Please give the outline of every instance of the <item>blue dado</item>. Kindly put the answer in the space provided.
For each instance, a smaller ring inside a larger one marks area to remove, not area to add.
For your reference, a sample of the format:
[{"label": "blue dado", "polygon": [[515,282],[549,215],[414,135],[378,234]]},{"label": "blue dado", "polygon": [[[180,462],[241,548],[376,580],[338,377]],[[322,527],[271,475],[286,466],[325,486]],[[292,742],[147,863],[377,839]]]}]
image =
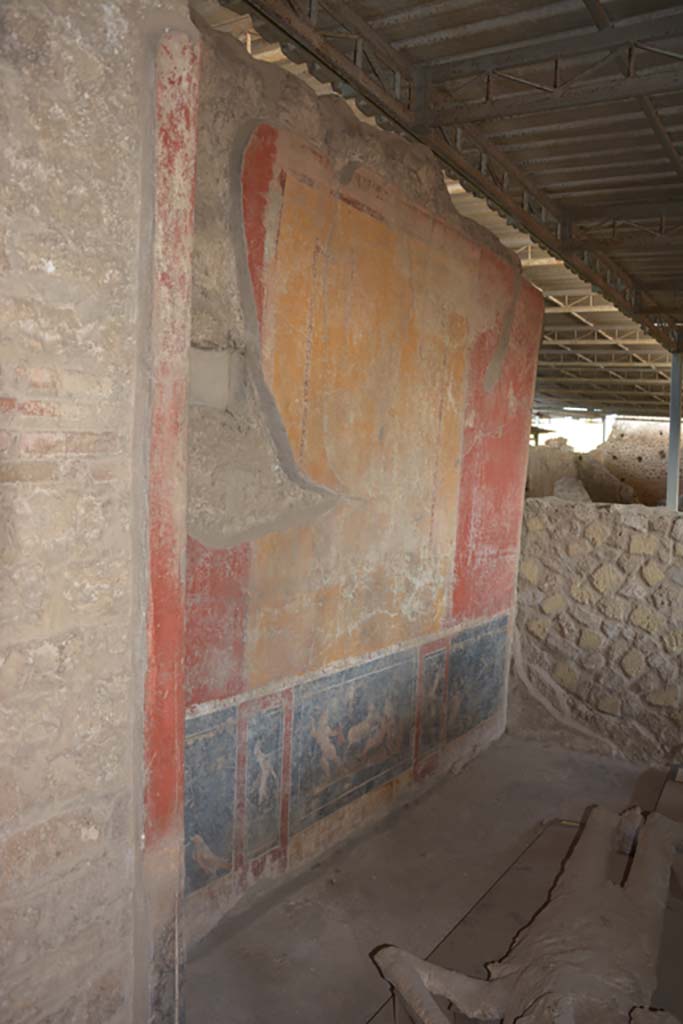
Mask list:
[{"label": "blue dado", "polygon": [[[434,649],[433,643],[422,656],[422,678],[418,687],[420,647],[377,658],[312,681],[293,685],[291,760],[285,750],[284,702],[263,708],[254,705],[253,695],[245,702],[246,724],[240,731],[245,749],[238,752],[237,708],[229,707],[202,714],[201,707],[187,717],[185,768],[186,889],[190,892],[233,869],[238,857],[248,861],[282,846],[282,806],[289,795],[288,835],[292,836],[373,789],[412,768],[416,759],[431,755],[448,742],[463,736],[494,714],[503,695],[506,669],[508,618],[503,615],[487,623],[459,631]],[[237,792],[238,759],[242,765],[242,792]],[[415,734],[419,718],[419,748],[416,753]],[[291,762],[291,773],[283,774],[283,766]],[[236,829],[238,809],[243,821]]]}]

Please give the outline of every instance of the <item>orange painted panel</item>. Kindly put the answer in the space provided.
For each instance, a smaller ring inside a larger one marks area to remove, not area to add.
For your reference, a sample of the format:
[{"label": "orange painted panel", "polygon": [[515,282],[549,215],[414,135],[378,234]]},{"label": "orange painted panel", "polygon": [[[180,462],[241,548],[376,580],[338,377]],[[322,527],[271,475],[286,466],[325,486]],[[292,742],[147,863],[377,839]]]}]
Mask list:
[{"label": "orange painted panel", "polygon": [[[492,544],[507,567],[516,559],[517,518],[495,538],[502,517],[496,509],[495,526],[476,526],[482,508],[472,496],[483,480],[485,493],[514,498],[523,469],[537,336],[535,303],[515,297],[506,347],[495,359],[503,368],[490,387],[488,366],[497,349],[515,285],[515,268],[454,222],[442,220],[415,204],[365,167],[341,175],[303,140],[264,125],[255,130],[244,157],[242,179],[246,242],[259,325],[262,370],[300,473],[337,496],[335,505],[315,521],[252,541],[245,667],[249,687],[258,688],[274,680],[314,673],[339,660],[354,659],[439,631],[452,617],[454,601],[474,618],[479,614],[469,577],[485,563],[456,552],[456,538]],[[487,585],[501,592],[491,605],[510,606],[508,579],[500,586],[489,572]],[[491,483],[514,464],[514,487]],[[461,502],[460,489],[466,480],[469,497]],[[494,440],[506,433],[509,445]]]}]

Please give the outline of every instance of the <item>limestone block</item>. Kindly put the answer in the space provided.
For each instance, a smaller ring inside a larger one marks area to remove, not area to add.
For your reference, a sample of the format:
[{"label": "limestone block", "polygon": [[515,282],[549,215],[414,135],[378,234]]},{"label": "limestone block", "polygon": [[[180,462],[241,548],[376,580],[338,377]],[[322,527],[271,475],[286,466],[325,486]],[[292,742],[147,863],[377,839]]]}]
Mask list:
[{"label": "limestone block", "polygon": [[576,694],[579,690],[580,676],[578,671],[574,664],[567,660],[563,660],[556,663],[553,674],[556,681],[565,689]]},{"label": "limestone block", "polygon": [[655,690],[648,694],[645,699],[652,705],[660,707],[675,707],[679,705],[681,696],[679,687],[674,685]]},{"label": "limestone block", "polygon": [[579,581],[572,584],[571,589],[571,595],[579,604],[586,605],[595,605],[599,599],[599,596],[587,581]]},{"label": "limestone block", "polygon": [[683,631],[678,630],[666,633],[663,638],[665,646],[670,652],[675,653],[683,650]]},{"label": "limestone block", "polygon": [[554,483],[553,490],[553,496],[568,502],[584,502],[591,503],[592,499],[583,484],[576,477],[568,476],[563,476]]},{"label": "limestone block", "polygon": [[629,528],[643,533],[647,533],[649,528],[649,517],[638,508],[625,506],[618,509],[617,514],[620,514],[621,520]]},{"label": "limestone block", "polygon": [[522,577],[534,586],[538,585],[542,577],[543,569],[539,561],[535,558],[530,557],[521,559],[519,571],[521,577]]},{"label": "limestone block", "polygon": [[527,624],[528,631],[539,640],[544,640],[548,633],[551,623],[549,619],[543,618],[532,618]]},{"label": "limestone block", "polygon": [[526,521],[526,528],[529,533],[539,533],[545,530],[546,525],[544,519],[538,516],[530,516]]},{"label": "limestone block", "polygon": [[621,665],[624,671],[630,678],[634,679],[641,675],[645,667],[645,660],[641,652],[637,648],[633,648],[625,654],[621,661]]},{"label": "limestone block", "polygon": [[683,586],[683,566],[679,565],[673,565],[669,570],[668,577],[671,582],[679,586]]},{"label": "limestone block", "polygon": [[575,559],[582,557],[590,552],[590,546],[583,540],[570,541],[567,548],[567,552],[570,558]]},{"label": "limestone block", "polygon": [[655,562],[651,561],[646,563],[641,569],[641,573],[646,583],[651,587],[657,586],[665,578],[665,574],[660,566]]},{"label": "limestone block", "polygon": [[613,593],[622,585],[624,578],[624,574],[612,564],[605,563],[592,573],[592,580],[595,586],[602,594]]},{"label": "limestone block", "polygon": [[594,520],[595,516],[595,506],[591,503],[577,503],[572,510],[572,514],[575,520],[585,523],[588,523]]},{"label": "limestone block", "polygon": [[606,714],[617,717],[621,715],[622,711],[622,704],[619,698],[612,694],[601,694],[597,701],[597,706],[600,711]]},{"label": "limestone block", "polygon": [[596,547],[603,545],[609,536],[610,532],[609,527],[601,521],[597,521],[588,525],[585,535],[588,541]]},{"label": "limestone block", "polygon": [[605,620],[602,624],[602,630],[606,637],[612,639],[620,633],[623,627],[619,622],[611,620]]},{"label": "limestone block", "polygon": [[630,623],[651,633],[656,633],[661,631],[663,624],[659,615],[646,604],[640,604],[633,609],[630,618]]},{"label": "limestone block", "polygon": [[595,651],[599,649],[603,643],[603,639],[599,633],[589,629],[583,629],[579,639],[579,645],[583,650],[590,651]]},{"label": "limestone block", "polygon": [[660,539],[654,534],[641,534],[632,535],[630,542],[629,549],[632,554],[637,555],[648,555],[652,556],[656,554],[660,545]]},{"label": "limestone block", "polygon": [[675,517],[672,528],[671,534],[675,541],[683,542],[683,516],[680,515]]},{"label": "limestone block", "polygon": [[624,623],[629,612],[629,602],[625,601],[623,597],[618,597],[611,595],[601,602],[600,606],[608,618],[615,618],[616,622]]},{"label": "limestone block", "polygon": [[584,606],[580,604],[573,604],[571,607],[571,615],[577,622],[594,629],[601,620],[601,614],[590,606]]},{"label": "limestone block", "polygon": [[566,599],[562,594],[556,593],[555,594],[549,595],[542,601],[541,606],[544,612],[548,615],[555,615],[565,610],[567,603]]}]

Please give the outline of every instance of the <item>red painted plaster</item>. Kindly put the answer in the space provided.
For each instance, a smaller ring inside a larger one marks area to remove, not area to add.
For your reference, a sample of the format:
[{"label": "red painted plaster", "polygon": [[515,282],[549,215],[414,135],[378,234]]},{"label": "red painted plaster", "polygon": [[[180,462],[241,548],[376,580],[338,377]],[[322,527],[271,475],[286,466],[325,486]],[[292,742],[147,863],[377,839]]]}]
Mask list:
[{"label": "red painted plaster", "polygon": [[243,218],[245,238],[247,243],[247,257],[258,319],[262,323],[264,300],[264,268],[266,225],[266,209],[273,177],[276,158],[278,131],[269,124],[262,124],[255,130],[250,139],[244,157],[243,165],[247,170],[242,176]]},{"label": "red painted plaster", "polygon": [[[528,433],[543,312],[541,294],[524,281],[516,294],[514,269],[493,254],[482,249],[479,289],[483,301],[489,301],[497,313],[490,326],[480,332],[470,354],[467,392],[452,609],[453,618],[458,622],[487,618],[511,608],[514,600],[518,551],[528,455]],[[497,379],[491,386],[486,373],[501,338],[510,304],[514,304],[509,331],[509,340]]]},{"label": "red painted plaster", "polygon": [[147,619],[147,671],[145,683],[145,833],[148,846],[181,826],[182,805],[184,704],[183,700],[184,552],[186,381],[190,323],[190,295],[196,143],[196,121],[199,47],[182,34],[169,32],[158,46],[156,65],[156,117],[153,282],[153,303],[150,359],[152,380],[148,507],[149,525],[149,581]]},{"label": "red painted plaster", "polygon": [[186,668],[185,689],[186,705],[190,706],[206,701],[230,697],[245,690],[244,657],[248,582],[252,546],[246,543],[227,550],[207,548],[195,539],[188,537],[187,550],[186,623]]}]

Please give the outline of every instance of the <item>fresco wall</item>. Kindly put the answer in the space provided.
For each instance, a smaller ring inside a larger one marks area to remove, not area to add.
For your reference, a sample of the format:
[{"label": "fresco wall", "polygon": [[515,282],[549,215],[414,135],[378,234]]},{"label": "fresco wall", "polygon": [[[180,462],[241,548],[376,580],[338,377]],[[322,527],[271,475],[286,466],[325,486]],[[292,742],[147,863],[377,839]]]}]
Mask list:
[{"label": "fresco wall", "polygon": [[[293,131],[274,116],[242,133],[233,189],[231,240],[244,266],[239,293],[246,340],[247,387],[264,423],[278,468],[303,498],[288,505],[287,519],[230,532],[239,543],[215,543],[232,511],[228,472],[224,504],[213,493],[213,530],[205,529],[210,486],[188,542],[186,790],[187,888],[207,919],[262,875],[281,871],[313,855],[392,799],[402,786],[436,769],[457,739],[464,750],[499,733],[503,727],[509,614],[513,602],[532,394],[542,314],[541,298],[520,276],[519,267],[454,215],[418,202],[377,168],[377,159],[341,161],[334,146]],[[211,461],[213,447],[233,448],[225,411],[204,409],[197,436],[211,419],[211,445],[190,442],[190,459]],[[198,198],[199,245],[203,206]]]}]

